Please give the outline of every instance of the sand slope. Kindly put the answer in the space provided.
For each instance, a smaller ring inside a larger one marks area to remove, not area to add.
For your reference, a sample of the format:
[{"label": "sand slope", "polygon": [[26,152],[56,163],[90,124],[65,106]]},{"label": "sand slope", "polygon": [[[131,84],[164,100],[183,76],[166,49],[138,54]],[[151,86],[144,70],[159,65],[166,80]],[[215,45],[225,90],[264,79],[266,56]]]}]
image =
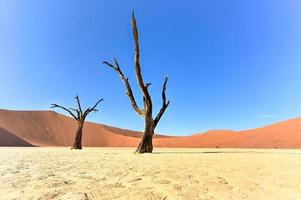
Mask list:
[{"label": "sand slope", "polygon": [[133,149],[103,148],[87,148],[83,151],[73,151],[68,148],[2,148],[0,150],[0,199],[11,200],[30,200],[34,199],[61,200],[109,200],[113,199],[128,200],[240,200],[296,200],[301,199],[301,186],[300,182],[301,176],[301,150],[259,149],[244,149],[164,149],[156,148],[153,154],[145,154],[141,155],[133,154]]},{"label": "sand slope", "polygon": [[[176,137],[157,135],[154,140],[155,147],[191,147],[236,148],[301,148],[301,118],[296,118],[264,127],[250,130],[241,131],[215,130],[204,133],[181,137]],[[38,146],[69,146],[72,144],[77,125],[76,121],[70,118],[52,111],[20,111],[0,110],[0,126],[15,136],[31,144]],[[83,142],[83,146],[120,147],[136,147],[140,140],[141,134],[140,132],[122,129],[94,123],[86,122],[84,129]],[[12,137],[10,143],[13,144],[15,140]],[[0,143],[0,147],[5,145]],[[0,136],[0,140],[4,136]]]}]

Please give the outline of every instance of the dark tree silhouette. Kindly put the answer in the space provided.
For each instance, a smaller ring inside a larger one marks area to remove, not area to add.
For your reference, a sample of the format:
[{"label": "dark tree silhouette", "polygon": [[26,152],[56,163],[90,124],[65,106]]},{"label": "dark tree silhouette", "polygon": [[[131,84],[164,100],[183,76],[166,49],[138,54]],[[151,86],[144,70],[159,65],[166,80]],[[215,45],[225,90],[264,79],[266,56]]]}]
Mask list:
[{"label": "dark tree silhouette", "polygon": [[135,17],[133,13],[131,21],[133,32],[134,41],[135,47],[135,72],[138,84],[142,93],[143,97],[144,108],[142,109],[139,108],[134,97],[129,81],[129,79],[125,77],[122,71],[116,58],[114,60],[114,65],[106,61],[103,63],[116,71],[119,75],[124,84],[127,91],[127,95],[129,98],[132,106],[136,113],[141,116],[145,119],[145,126],[144,133],[140,142],[136,150],[137,153],[152,153],[153,147],[152,142],[154,131],[170,102],[166,100],[166,94],[165,94],[167,86],[168,77],[166,77],[163,84],[162,93],[162,106],[159,112],[154,119],[153,114],[153,106],[151,97],[149,93],[148,88],[152,83],[144,83],[141,72],[140,63],[140,52],[138,38],[138,31]]},{"label": "dark tree silhouette", "polygon": [[83,112],[80,102],[80,100],[79,96],[75,96],[76,99],[78,107],[77,109],[71,108],[66,108],[57,104],[52,104],[51,108],[60,108],[68,112],[78,123],[78,127],[77,129],[74,143],[71,149],[82,149],[82,135],[84,123],[86,118],[90,112],[95,111],[95,112],[99,110],[96,109],[97,105],[104,99],[102,99],[96,102],[96,104],[92,107],[90,107]]}]

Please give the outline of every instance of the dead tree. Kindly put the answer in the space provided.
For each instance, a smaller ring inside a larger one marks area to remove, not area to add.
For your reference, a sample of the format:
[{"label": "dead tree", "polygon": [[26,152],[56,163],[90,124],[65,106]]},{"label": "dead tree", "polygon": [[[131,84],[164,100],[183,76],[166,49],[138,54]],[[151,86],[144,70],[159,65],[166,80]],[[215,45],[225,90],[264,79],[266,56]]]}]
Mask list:
[{"label": "dead tree", "polygon": [[78,123],[78,127],[77,129],[74,143],[71,149],[82,149],[82,136],[84,124],[86,118],[90,112],[95,111],[95,112],[99,110],[96,109],[97,105],[104,99],[102,99],[96,102],[96,104],[92,107],[90,107],[83,112],[80,102],[80,100],[79,96],[75,96],[76,99],[78,107],[77,109],[71,108],[66,108],[57,104],[52,104],[52,107],[50,108],[60,108],[68,112]]},{"label": "dead tree", "polygon": [[162,93],[162,107],[154,119],[153,114],[153,106],[151,97],[149,93],[148,88],[152,83],[145,83],[142,76],[141,72],[140,61],[140,52],[138,38],[138,31],[135,17],[133,13],[131,21],[133,32],[134,41],[135,47],[135,72],[137,81],[143,96],[143,101],[144,105],[143,109],[139,108],[137,104],[130,85],[129,79],[125,77],[122,71],[116,58],[114,60],[114,65],[106,61],[103,63],[116,71],[119,75],[124,84],[127,91],[127,95],[129,98],[132,106],[135,112],[139,115],[145,119],[145,126],[144,133],[140,142],[136,150],[137,153],[152,153],[153,147],[152,142],[154,131],[170,102],[166,100],[166,94],[165,94],[167,86],[168,77],[166,77],[163,84]]}]

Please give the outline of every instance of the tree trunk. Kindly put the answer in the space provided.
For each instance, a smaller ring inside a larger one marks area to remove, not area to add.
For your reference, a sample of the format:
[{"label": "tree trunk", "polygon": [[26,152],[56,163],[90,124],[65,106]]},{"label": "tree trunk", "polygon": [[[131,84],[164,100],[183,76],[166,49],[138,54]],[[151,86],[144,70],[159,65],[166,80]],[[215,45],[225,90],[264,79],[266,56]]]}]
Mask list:
[{"label": "tree trunk", "polygon": [[77,128],[75,140],[73,145],[71,149],[82,149],[82,134],[83,126],[83,122],[79,122],[78,128]]},{"label": "tree trunk", "polygon": [[142,138],[136,150],[136,153],[152,153],[153,149],[152,138],[153,140],[154,130],[154,124],[152,119],[146,119],[145,122],[145,130]]}]

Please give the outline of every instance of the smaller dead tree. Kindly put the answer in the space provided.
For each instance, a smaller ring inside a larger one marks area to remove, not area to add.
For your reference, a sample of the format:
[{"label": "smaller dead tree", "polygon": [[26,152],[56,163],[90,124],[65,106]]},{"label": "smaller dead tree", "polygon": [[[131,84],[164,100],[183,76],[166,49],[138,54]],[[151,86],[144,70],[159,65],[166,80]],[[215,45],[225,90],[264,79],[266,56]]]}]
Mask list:
[{"label": "smaller dead tree", "polygon": [[103,99],[101,99],[98,101],[96,103],[93,107],[90,107],[83,112],[80,102],[80,100],[79,96],[75,96],[76,99],[78,107],[77,109],[73,108],[67,108],[57,104],[52,104],[51,108],[60,108],[64,110],[70,114],[78,123],[78,127],[77,129],[74,143],[71,149],[82,149],[82,136],[84,124],[85,120],[89,113],[98,111],[96,108],[101,101],[103,101]]}]

